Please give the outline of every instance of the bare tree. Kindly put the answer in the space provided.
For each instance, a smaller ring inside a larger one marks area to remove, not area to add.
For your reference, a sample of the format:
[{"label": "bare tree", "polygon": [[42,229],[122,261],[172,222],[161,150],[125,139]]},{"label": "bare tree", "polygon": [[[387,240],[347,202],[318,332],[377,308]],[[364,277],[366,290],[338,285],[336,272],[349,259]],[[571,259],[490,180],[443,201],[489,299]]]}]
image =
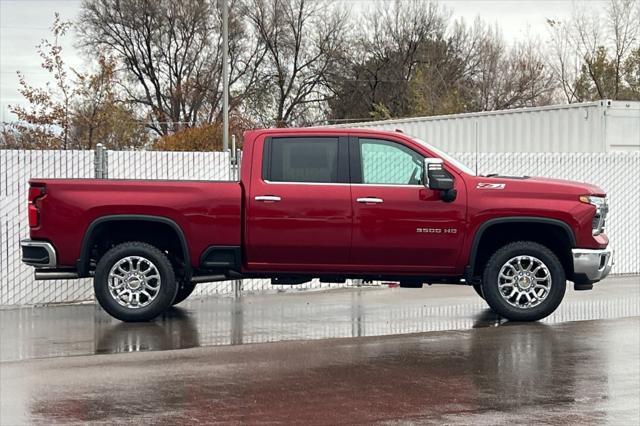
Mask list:
[{"label": "bare tree", "polygon": [[477,73],[472,73],[472,85],[477,88],[475,99],[471,99],[474,110],[494,110],[530,106],[544,105],[550,103],[553,99],[553,93],[557,88],[551,71],[547,66],[543,56],[537,47],[539,43],[535,39],[517,43],[507,47],[497,27],[484,33],[478,52],[479,60]]},{"label": "bare tree", "polygon": [[615,77],[614,99],[617,99],[620,92],[623,72],[622,68],[625,60],[633,50],[640,47],[640,2],[636,0],[612,0],[607,14],[609,31],[609,37],[614,49]]},{"label": "bare tree", "polygon": [[[80,35],[83,45],[89,52],[97,50],[104,51],[118,59],[122,67],[122,87],[126,93],[126,97],[148,115],[150,128],[160,135],[166,135],[182,128],[218,120],[222,96],[221,89],[222,63],[221,12],[215,3],[209,0],[133,0],[124,2],[117,0],[84,0],[80,17]],[[251,87],[257,76],[256,68],[260,62],[260,53],[257,47],[246,44],[243,19],[238,15],[239,2],[233,1],[230,10],[230,85],[237,90],[232,98],[232,105],[237,105],[247,88]]]},{"label": "bare tree", "polygon": [[252,0],[247,2],[244,11],[254,31],[254,36],[267,51],[260,72],[262,94],[254,105],[254,112],[262,116],[262,121],[267,123],[274,122],[278,126],[285,126],[293,123],[304,124],[310,111],[325,102],[330,94],[328,87],[330,78],[343,59],[345,47],[345,34],[347,23],[347,13],[333,2],[297,0]]},{"label": "bare tree", "polygon": [[585,3],[577,5],[570,21],[566,22],[548,20],[551,33],[551,45],[553,56],[550,62],[556,77],[560,82],[565,99],[570,103],[594,99],[618,99],[626,96],[625,83],[625,67],[629,65],[628,59],[633,56],[633,52],[640,48],[640,0],[609,0],[604,19],[601,13],[592,9]]},{"label": "bare tree", "polygon": [[[416,0],[396,1],[390,2],[377,2],[374,7],[363,12],[358,18],[359,33],[353,43],[353,49],[347,71],[332,84],[337,96],[330,104],[332,118],[342,119],[385,118],[411,114],[412,89],[411,81],[421,67],[421,72],[431,75],[439,72],[436,63],[442,59],[443,49],[448,48],[442,42],[448,19],[448,12],[435,3]],[[425,71],[425,66],[431,67]]]},{"label": "bare tree", "polygon": [[352,55],[355,60],[351,68],[353,79],[348,79],[337,85],[337,97],[330,102],[332,118],[360,120],[366,118],[380,119],[418,115],[432,115],[548,104],[553,98],[555,83],[535,40],[509,46],[504,41],[497,26],[491,27],[478,18],[469,26],[462,20],[450,23],[449,12],[430,2],[411,1],[378,3],[378,8],[367,14],[365,27],[369,30],[362,34],[358,48],[361,53]]},{"label": "bare tree", "polygon": [[577,57],[573,49],[573,45],[569,38],[569,29],[559,21],[548,19],[547,22],[550,27],[550,54],[547,59],[550,67],[555,76],[566,102],[570,103],[578,101],[578,96],[576,92],[575,81],[580,71],[580,65]]}]

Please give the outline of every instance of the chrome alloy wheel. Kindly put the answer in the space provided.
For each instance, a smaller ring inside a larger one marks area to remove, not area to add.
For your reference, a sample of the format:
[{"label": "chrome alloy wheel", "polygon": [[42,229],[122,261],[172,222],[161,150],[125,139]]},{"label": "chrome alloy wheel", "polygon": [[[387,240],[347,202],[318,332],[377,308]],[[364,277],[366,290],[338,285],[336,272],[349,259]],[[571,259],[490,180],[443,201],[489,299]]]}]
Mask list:
[{"label": "chrome alloy wheel", "polygon": [[548,268],[542,261],[535,257],[526,255],[521,255],[509,259],[501,268],[498,277],[498,282],[499,292],[503,299],[512,306],[523,309],[533,308],[543,302],[550,293],[552,282],[551,274]]},{"label": "chrome alloy wheel", "polygon": [[137,309],[147,306],[156,298],[159,293],[161,282],[161,278],[158,268],[149,260],[140,256],[128,256],[121,259],[113,265],[108,276],[108,286],[111,297],[115,300],[122,306],[133,309]]}]

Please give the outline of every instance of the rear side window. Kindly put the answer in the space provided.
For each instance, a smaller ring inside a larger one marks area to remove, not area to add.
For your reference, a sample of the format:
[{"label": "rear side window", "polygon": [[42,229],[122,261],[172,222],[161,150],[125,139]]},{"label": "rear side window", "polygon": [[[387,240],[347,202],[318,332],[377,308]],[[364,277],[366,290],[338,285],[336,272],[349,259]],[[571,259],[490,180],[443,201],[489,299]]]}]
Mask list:
[{"label": "rear side window", "polygon": [[263,164],[263,177],[267,180],[275,182],[328,183],[338,183],[338,157],[339,141],[337,137],[318,137],[314,138],[271,138],[266,145],[267,152]]}]

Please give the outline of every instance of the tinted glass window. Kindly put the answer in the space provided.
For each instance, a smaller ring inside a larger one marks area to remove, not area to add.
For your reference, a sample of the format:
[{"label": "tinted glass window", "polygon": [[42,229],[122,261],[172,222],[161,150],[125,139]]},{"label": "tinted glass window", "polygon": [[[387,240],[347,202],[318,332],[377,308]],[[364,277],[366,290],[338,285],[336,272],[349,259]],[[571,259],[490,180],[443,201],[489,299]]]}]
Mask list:
[{"label": "tinted glass window", "polygon": [[387,141],[360,138],[360,147],[363,183],[368,184],[407,184],[418,185],[422,183],[423,171],[423,157],[419,154],[408,148],[396,143]]},{"label": "tinted glass window", "polygon": [[273,138],[271,142],[270,181],[282,182],[336,183],[338,171],[338,138]]}]

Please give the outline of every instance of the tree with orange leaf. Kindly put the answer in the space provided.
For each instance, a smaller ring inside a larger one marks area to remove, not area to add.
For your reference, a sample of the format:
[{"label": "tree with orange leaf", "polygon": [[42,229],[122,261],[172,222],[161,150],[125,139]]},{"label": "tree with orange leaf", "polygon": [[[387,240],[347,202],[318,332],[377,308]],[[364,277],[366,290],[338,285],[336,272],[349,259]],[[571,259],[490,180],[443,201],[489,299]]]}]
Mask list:
[{"label": "tree with orange leaf", "polygon": [[71,118],[70,105],[74,93],[61,53],[60,39],[68,30],[71,26],[70,22],[62,21],[57,12],[52,27],[53,41],[43,40],[36,48],[38,53],[42,60],[41,66],[53,76],[53,85],[48,83],[44,88],[35,87],[27,82],[23,72],[17,71],[19,82],[19,92],[28,102],[29,106],[10,105],[8,109],[17,116],[19,122],[12,125],[18,134],[21,144],[31,148],[66,149],[69,141],[69,134]]}]

